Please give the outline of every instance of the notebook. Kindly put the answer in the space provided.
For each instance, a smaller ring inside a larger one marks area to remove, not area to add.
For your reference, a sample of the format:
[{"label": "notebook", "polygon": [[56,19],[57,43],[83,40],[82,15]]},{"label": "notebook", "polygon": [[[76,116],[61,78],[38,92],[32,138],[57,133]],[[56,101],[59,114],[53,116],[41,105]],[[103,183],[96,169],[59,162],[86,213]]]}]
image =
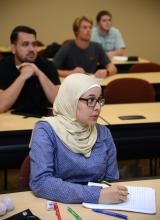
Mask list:
[{"label": "notebook", "polygon": [[[88,208],[95,209],[102,209],[117,210],[121,210],[137,212],[143,213],[154,214],[156,213],[156,204],[155,189],[149,187],[135,186],[126,186],[128,189],[129,194],[128,196],[128,200],[125,202],[117,204],[98,204],[86,203],[82,203],[83,206]],[[97,184],[91,184],[91,183],[88,185],[97,185]],[[102,187],[106,187],[107,186],[103,184]],[[101,184],[98,184],[99,187]]]}]

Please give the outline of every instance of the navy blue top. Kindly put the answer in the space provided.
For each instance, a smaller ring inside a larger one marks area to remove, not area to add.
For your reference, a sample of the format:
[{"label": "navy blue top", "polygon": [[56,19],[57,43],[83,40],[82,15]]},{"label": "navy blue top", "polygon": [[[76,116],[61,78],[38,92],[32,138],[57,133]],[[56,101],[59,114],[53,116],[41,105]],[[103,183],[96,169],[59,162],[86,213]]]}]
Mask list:
[{"label": "navy blue top", "polygon": [[63,45],[57,53],[54,59],[54,63],[57,69],[66,70],[71,70],[77,67],[82,67],[85,71],[87,73],[95,73],[99,67],[104,68],[106,68],[106,65],[110,63],[111,62],[105,53],[105,52],[102,47],[99,43],[91,42],[90,43],[89,47],[85,49],[78,48],[75,42],[71,42]]}]

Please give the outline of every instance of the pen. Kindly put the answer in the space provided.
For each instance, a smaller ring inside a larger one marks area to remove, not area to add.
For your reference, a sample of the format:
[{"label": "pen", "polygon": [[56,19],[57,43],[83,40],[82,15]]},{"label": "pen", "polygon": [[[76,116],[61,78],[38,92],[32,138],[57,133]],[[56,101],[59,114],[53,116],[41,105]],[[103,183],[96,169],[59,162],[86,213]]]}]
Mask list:
[{"label": "pen", "polygon": [[67,210],[78,220],[83,220],[72,208],[68,207],[67,206]]},{"label": "pen", "polygon": [[[104,184],[109,185],[107,186],[112,186],[112,184],[105,180],[102,180],[101,183]],[[129,196],[129,193],[128,194]]]},{"label": "pen", "polygon": [[57,217],[58,220],[61,220],[61,217],[58,205],[55,201],[54,204],[54,209],[56,213]]},{"label": "pen", "polygon": [[100,182],[109,186],[113,186],[108,182],[109,181],[103,180]]},{"label": "pen", "polygon": [[123,219],[128,219],[128,216],[118,213],[108,211],[99,209],[92,209],[93,211],[104,214],[116,217]]}]

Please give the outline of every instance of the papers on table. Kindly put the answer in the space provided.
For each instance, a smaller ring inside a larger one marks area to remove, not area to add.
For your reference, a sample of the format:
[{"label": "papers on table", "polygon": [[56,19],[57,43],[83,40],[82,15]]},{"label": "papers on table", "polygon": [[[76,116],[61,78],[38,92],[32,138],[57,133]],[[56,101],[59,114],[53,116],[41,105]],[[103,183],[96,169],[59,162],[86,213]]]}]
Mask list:
[{"label": "papers on table", "polygon": [[112,61],[128,61],[128,57],[126,56],[114,56],[112,59]]},{"label": "papers on table", "polygon": [[[128,196],[128,200],[125,202],[117,204],[97,204],[87,203],[83,203],[83,206],[93,209],[101,209],[120,210],[124,210],[129,211],[146,213],[151,214],[155,214],[156,212],[156,204],[155,191],[154,189],[149,187],[131,186],[126,186],[128,189],[129,194]],[[98,186],[101,186],[101,184],[98,184]],[[93,185],[95,186],[95,182]],[[104,187],[104,183],[103,186],[101,187]],[[92,185],[91,182],[90,185]]]}]

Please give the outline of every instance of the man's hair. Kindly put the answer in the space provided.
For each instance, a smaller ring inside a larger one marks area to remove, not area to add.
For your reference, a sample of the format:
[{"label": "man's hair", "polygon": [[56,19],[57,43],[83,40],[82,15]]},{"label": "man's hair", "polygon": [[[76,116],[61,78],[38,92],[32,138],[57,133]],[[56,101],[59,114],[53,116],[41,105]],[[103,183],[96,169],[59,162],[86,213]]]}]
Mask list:
[{"label": "man's hair", "polygon": [[21,32],[31,34],[33,34],[35,37],[36,39],[36,31],[34,29],[27,26],[19,26],[15,27],[12,31],[10,36],[10,40],[11,44],[12,44],[16,43],[18,38],[18,34]]},{"label": "man's hair", "polygon": [[84,16],[76,18],[73,24],[73,31],[76,37],[79,30],[80,26],[80,25],[82,21],[86,21],[90,23],[92,25],[93,25],[93,21],[90,19]]},{"label": "man's hair", "polygon": [[109,11],[103,10],[99,12],[98,13],[96,17],[97,24],[99,22],[100,22],[102,16],[109,16],[112,20],[112,15]]}]

